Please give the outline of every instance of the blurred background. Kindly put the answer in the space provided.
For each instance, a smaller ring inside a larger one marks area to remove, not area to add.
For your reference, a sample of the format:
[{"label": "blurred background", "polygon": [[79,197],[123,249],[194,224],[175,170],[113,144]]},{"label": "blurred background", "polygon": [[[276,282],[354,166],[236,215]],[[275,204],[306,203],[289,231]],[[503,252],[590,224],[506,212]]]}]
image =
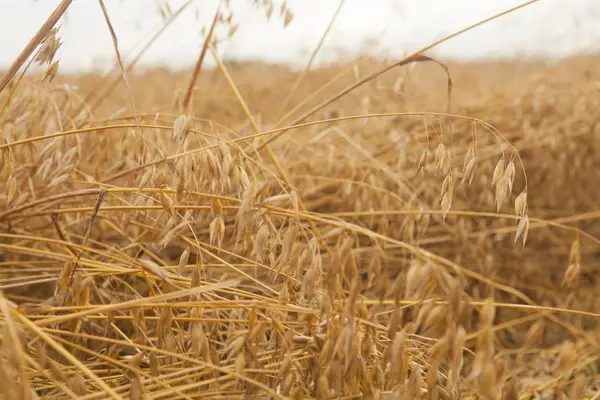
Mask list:
[{"label": "blurred background", "polygon": [[[466,0],[428,0],[414,1],[392,0],[347,0],[344,5],[316,61],[316,65],[366,54],[387,57],[396,57],[411,52],[477,21],[522,3],[518,0],[490,1]],[[582,53],[596,52],[600,46],[600,0],[543,0],[443,44],[431,52],[438,57],[460,59],[531,57],[553,58]],[[293,20],[285,30],[277,8],[283,2],[277,0],[269,24],[264,10],[246,0],[231,0],[229,8],[233,11],[232,22],[240,25],[236,34],[219,49],[222,58],[230,60],[271,62],[303,67],[340,3],[336,0],[289,0],[285,3],[293,11]],[[64,43],[59,53],[62,72],[80,72],[98,69],[103,70],[113,65],[114,57],[110,36],[97,1],[75,0],[62,20],[61,37]],[[218,0],[195,0],[187,7],[144,55],[140,66],[165,66],[185,69],[195,63],[202,41],[201,28],[209,25],[218,4]],[[107,7],[119,39],[119,45],[124,55],[141,46],[162,26],[164,15],[179,10],[188,0],[105,0]],[[6,69],[56,6],[60,0],[0,0],[2,15],[0,19],[0,69]],[[211,56],[206,62],[215,63]]]}]

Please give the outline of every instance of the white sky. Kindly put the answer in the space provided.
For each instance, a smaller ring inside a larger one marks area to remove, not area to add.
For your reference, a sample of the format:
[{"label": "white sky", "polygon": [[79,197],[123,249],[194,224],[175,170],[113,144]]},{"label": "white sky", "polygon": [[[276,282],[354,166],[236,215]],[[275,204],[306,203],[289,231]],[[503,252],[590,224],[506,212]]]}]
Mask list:
[{"label": "white sky", "polygon": [[[318,61],[322,62],[334,59],[341,54],[348,57],[363,53],[394,56],[413,51],[465,26],[521,3],[516,0],[347,0],[326,42]],[[543,0],[443,44],[435,51],[438,55],[457,58],[471,58],[529,56],[559,56],[600,49],[600,0]],[[269,23],[263,12],[252,8],[249,0],[231,0],[231,7],[234,11],[233,21],[241,24],[234,38],[221,48],[221,55],[229,59],[258,60],[303,65],[325,29],[338,4],[338,0],[286,0],[295,15],[293,22],[284,30],[277,7]],[[75,0],[62,22],[61,37],[64,42],[60,52],[61,70],[86,70],[113,64],[114,58],[112,42],[97,0]],[[218,0],[197,0],[163,35],[143,57],[142,64],[148,66],[158,65],[185,67],[195,63],[202,42],[201,27],[210,24]],[[56,6],[60,0],[0,0],[0,70],[10,64]],[[165,0],[104,0],[119,39],[120,48],[124,56],[144,38],[148,38],[162,25],[157,5]],[[183,4],[185,0],[170,0],[173,11]],[[371,40],[379,38],[379,45],[374,46]],[[272,0],[279,6],[282,0]]]}]

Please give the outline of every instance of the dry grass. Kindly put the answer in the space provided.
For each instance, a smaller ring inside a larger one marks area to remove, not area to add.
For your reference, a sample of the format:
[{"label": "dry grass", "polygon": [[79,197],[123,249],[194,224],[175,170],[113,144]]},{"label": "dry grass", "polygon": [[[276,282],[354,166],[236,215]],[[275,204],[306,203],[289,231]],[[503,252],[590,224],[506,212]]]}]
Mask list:
[{"label": "dry grass", "polygon": [[[298,73],[274,66],[226,63],[213,70],[196,68],[201,73],[127,70],[127,84],[102,92],[112,77],[57,75],[52,53],[58,38],[46,42],[37,60],[48,68],[45,83],[30,75],[0,91],[1,172],[0,209],[0,311],[2,315],[0,355],[1,398],[160,399],[222,398],[511,399],[600,397],[598,319],[598,208],[600,76],[599,60],[587,56],[549,65],[541,62],[447,63],[453,84],[451,115],[447,111],[447,78],[436,64],[411,64],[374,78],[294,127],[287,124],[385,64],[369,59]],[[190,81],[196,89],[191,104],[186,100]],[[287,131],[266,146],[284,127]]]}]

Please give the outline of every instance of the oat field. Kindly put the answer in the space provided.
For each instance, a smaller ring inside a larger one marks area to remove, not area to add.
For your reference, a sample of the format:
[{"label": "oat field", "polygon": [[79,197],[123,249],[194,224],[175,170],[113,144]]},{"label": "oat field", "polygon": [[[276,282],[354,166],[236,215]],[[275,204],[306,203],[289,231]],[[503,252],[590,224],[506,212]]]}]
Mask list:
[{"label": "oat field", "polygon": [[[177,72],[161,69],[140,70],[119,54],[113,74],[62,75],[55,53],[62,42],[51,18],[0,82],[0,394],[7,399],[600,399],[600,224],[600,58],[590,55],[552,62],[519,60],[460,63],[414,55],[402,61],[366,58],[298,71],[266,64],[222,62],[213,48],[221,41],[208,26],[196,69]],[[293,10],[275,10],[286,25],[293,22]],[[215,22],[235,33],[225,11]],[[56,20],[71,1],[64,0],[54,16]],[[218,60],[216,69],[202,64],[209,57]],[[24,73],[37,64],[43,73]]]}]

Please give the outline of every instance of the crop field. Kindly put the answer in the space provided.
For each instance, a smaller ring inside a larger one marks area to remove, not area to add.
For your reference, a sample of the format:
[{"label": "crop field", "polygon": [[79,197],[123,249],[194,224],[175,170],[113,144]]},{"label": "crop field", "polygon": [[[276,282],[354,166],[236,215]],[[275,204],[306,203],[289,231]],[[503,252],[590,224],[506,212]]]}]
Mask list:
[{"label": "crop field", "polygon": [[[554,61],[533,60],[458,62],[413,55],[399,61],[365,57],[324,66],[293,70],[278,65],[220,61],[210,39],[200,50],[197,68],[188,70],[138,69],[120,56],[112,74],[62,74],[54,54],[60,43],[60,29],[45,26],[0,82],[0,399],[597,399],[600,391],[600,58],[590,55]],[[30,65],[43,67],[40,73],[24,73]],[[218,62],[214,68],[202,64],[208,57]],[[291,10],[280,17],[293,24]]]}]

